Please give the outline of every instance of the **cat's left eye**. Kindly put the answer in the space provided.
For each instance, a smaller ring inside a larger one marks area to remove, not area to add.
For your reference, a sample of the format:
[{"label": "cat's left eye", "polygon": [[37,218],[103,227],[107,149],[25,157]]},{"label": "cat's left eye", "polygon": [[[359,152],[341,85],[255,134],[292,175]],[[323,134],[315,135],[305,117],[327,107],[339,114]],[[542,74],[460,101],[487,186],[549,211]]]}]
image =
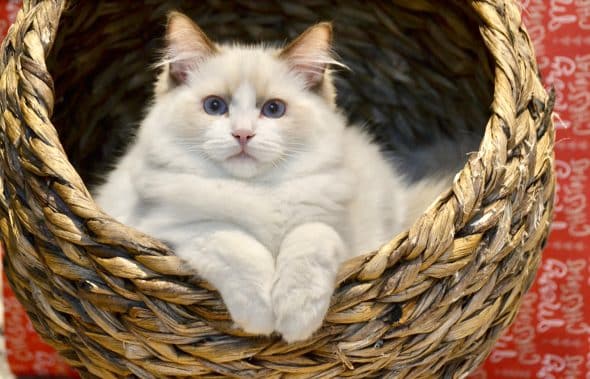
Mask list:
[{"label": "cat's left eye", "polygon": [[203,107],[206,113],[212,115],[223,115],[228,111],[228,107],[225,101],[221,97],[217,96],[207,96],[203,101]]},{"label": "cat's left eye", "polygon": [[277,99],[273,99],[264,103],[261,109],[261,113],[266,117],[271,118],[278,118],[282,117],[285,113],[286,109],[286,104],[282,101]]}]

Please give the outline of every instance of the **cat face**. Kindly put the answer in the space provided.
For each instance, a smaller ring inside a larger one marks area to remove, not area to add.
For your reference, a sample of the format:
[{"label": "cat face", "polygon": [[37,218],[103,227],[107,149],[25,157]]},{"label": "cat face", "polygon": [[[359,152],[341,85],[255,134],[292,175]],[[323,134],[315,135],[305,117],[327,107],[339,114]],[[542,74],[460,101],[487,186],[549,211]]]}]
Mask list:
[{"label": "cat face", "polygon": [[169,20],[167,36],[169,61],[167,83],[167,90],[158,96],[165,97],[174,121],[169,125],[178,138],[194,154],[214,162],[236,178],[251,178],[268,171],[304,151],[307,143],[316,130],[317,120],[322,118],[321,112],[331,112],[330,99],[322,95],[326,66],[332,61],[329,54],[331,35],[330,24],[319,24],[309,29],[283,50],[265,47],[221,46],[213,44],[198,27],[184,15],[173,13]]},{"label": "cat face", "polygon": [[300,152],[311,132],[308,109],[319,106],[305,97],[310,95],[301,80],[291,74],[287,65],[264,49],[232,47],[219,49],[218,53],[201,63],[198,70],[190,71],[185,84],[175,90],[182,93],[178,100],[188,109],[185,124],[177,130],[181,138],[193,143],[192,148],[236,177],[247,178],[253,177],[277,165],[291,156]]}]

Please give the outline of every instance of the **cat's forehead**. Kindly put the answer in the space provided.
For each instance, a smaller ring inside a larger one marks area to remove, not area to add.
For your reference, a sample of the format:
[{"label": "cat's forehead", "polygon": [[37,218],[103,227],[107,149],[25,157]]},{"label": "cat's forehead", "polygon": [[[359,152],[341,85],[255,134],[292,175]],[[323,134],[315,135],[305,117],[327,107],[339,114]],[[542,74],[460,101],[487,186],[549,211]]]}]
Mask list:
[{"label": "cat's forehead", "polygon": [[298,79],[291,73],[287,64],[278,57],[278,49],[261,46],[222,46],[219,53],[209,59],[198,72],[198,85],[201,89],[221,94],[234,96],[244,89],[244,82],[248,84],[258,97],[270,96],[274,93],[291,90],[302,87]]}]

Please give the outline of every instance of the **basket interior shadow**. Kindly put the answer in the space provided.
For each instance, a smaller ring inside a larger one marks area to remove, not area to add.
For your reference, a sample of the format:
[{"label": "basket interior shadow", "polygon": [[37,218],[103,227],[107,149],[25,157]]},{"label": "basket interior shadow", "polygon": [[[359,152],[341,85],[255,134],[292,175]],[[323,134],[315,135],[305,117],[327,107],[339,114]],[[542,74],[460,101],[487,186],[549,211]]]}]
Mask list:
[{"label": "basket interior shadow", "polygon": [[[211,37],[219,41],[283,41],[290,39],[315,22],[329,20],[334,21],[336,52],[351,71],[340,71],[337,76],[338,103],[353,122],[366,125],[382,146],[397,153],[401,161],[420,146],[431,144],[444,136],[459,141],[464,133],[483,134],[493,93],[493,65],[478,30],[478,22],[472,12],[464,11],[462,5],[449,2],[442,8],[420,1],[423,10],[417,11],[410,1],[364,3],[347,1],[317,2],[305,7],[279,2],[265,2],[257,5],[246,2],[188,1],[148,1],[119,3],[104,1],[94,7],[75,2],[64,14],[52,53],[48,58],[48,67],[54,79],[56,100],[53,120],[69,158],[88,185],[96,183],[122,153],[150,98],[155,72],[151,67],[161,50],[166,11],[178,9],[192,16]],[[441,169],[428,162],[412,162],[409,171],[413,178]],[[444,156],[438,163],[447,168],[457,168],[457,162],[445,161]]]}]

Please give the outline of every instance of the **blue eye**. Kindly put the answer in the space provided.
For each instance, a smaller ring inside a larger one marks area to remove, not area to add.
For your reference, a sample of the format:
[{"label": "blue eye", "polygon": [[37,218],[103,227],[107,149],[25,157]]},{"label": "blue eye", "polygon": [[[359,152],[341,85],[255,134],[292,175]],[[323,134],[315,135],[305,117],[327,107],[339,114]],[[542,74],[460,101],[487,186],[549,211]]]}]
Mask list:
[{"label": "blue eye", "polygon": [[212,115],[223,115],[228,111],[228,107],[225,101],[221,97],[215,96],[207,96],[203,101],[203,107],[206,113]]},{"label": "blue eye", "polygon": [[266,117],[271,118],[278,118],[282,117],[285,113],[286,109],[286,104],[282,101],[277,99],[273,99],[264,103],[261,109],[261,113]]}]

